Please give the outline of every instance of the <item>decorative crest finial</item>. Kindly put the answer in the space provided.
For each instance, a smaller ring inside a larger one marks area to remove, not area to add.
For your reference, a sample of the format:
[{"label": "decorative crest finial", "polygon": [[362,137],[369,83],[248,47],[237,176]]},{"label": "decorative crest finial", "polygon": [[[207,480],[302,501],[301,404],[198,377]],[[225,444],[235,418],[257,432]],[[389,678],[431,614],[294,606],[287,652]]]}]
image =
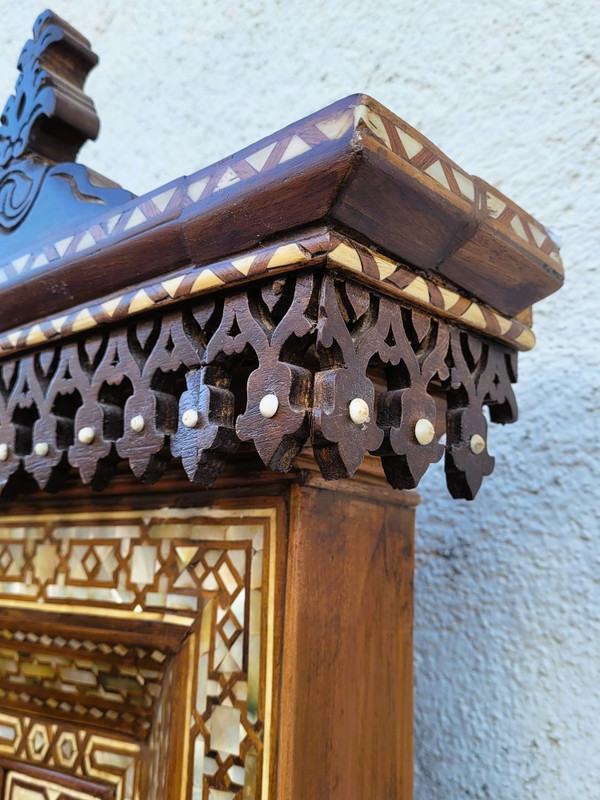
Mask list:
[{"label": "decorative crest finial", "polygon": [[6,168],[13,160],[32,155],[51,162],[74,161],[78,151],[86,140],[97,138],[99,123],[92,100],[83,91],[83,85],[88,74],[99,60],[88,42],[82,35],[51,11],[47,10],[38,17],[33,27],[33,38],[27,42],[21,53],[18,63],[19,74],[15,92],[6,103],[0,122],[0,166]]},{"label": "decorative crest finial", "polygon": [[82,90],[87,76],[98,60],[87,39],[71,26],[48,9],[38,17],[33,28],[33,37],[25,44],[18,61],[19,74],[14,95],[9,98],[0,119],[0,258],[6,258],[48,235],[51,230],[74,224],[98,212],[98,205],[111,206],[129,200],[131,195],[112,182],[75,162],[78,151],[87,140],[96,138],[99,130],[99,120],[92,101]]}]

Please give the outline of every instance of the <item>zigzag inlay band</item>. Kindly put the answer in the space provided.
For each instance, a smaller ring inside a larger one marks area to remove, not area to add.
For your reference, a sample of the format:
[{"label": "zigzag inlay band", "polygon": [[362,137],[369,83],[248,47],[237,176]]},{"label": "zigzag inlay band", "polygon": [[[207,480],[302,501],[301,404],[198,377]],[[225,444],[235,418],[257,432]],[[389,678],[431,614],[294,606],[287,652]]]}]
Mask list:
[{"label": "zigzag inlay band", "polygon": [[331,141],[358,134],[365,128],[391,152],[410,165],[435,192],[450,195],[468,210],[477,207],[477,192],[481,193],[485,216],[490,225],[516,244],[546,262],[551,258],[551,268],[562,276],[564,272],[557,245],[550,234],[537,221],[488,184],[469,175],[443,154],[419,132],[377,104],[373,107],[363,104],[335,111],[325,109],[299,124],[293,131],[279,132],[234,156],[184,178],[180,178],[97,218],[93,225],[65,233],[39,250],[22,253],[0,267],[0,286],[62,260],[83,255],[178,218],[184,209],[240,183],[267,172]]},{"label": "zigzag inlay band", "polygon": [[253,278],[276,275],[292,268],[324,263],[328,266],[357,273],[411,303],[525,351],[533,348],[536,340],[532,330],[517,319],[507,317],[452,290],[418,275],[402,265],[348,239],[337,236],[322,229],[311,235],[243,253],[238,256],[199,268],[186,270],[154,282],[138,286],[125,293],[103,298],[88,306],[80,306],[65,313],[4,334],[0,338],[0,353],[11,353],[50,342],[103,325],[123,320],[134,315],[176,302],[195,297]]}]

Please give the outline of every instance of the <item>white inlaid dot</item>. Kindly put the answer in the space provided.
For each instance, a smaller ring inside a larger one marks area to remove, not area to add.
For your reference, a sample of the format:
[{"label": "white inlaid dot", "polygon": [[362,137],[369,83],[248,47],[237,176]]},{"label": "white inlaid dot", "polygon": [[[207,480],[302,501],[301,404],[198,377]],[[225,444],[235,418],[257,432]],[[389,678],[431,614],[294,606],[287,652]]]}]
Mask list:
[{"label": "white inlaid dot", "polygon": [[35,444],[34,449],[35,454],[40,457],[44,457],[48,455],[49,449],[49,445],[45,442],[39,442]]},{"label": "white inlaid dot", "polygon": [[131,419],[130,424],[131,430],[137,433],[142,432],[145,426],[145,421],[143,416],[138,414]]},{"label": "white inlaid dot", "polygon": [[480,454],[484,451],[486,444],[485,440],[480,434],[475,434],[471,436],[469,443],[470,450],[476,455]]},{"label": "white inlaid dot", "polygon": [[94,440],[95,436],[95,432],[94,428],[90,426],[87,426],[80,429],[78,433],[78,438],[81,443],[86,444],[91,444]]},{"label": "white inlaid dot", "polygon": [[0,461],[3,462],[7,460],[9,455],[9,451],[8,444],[4,443],[0,443]]},{"label": "white inlaid dot", "polygon": [[199,418],[198,412],[193,409],[188,409],[183,413],[182,418],[182,422],[185,427],[189,428],[193,428],[197,425]]},{"label": "white inlaid dot", "polygon": [[266,394],[261,400],[259,404],[259,410],[262,416],[266,418],[272,418],[277,412],[279,404],[278,397],[274,394]]},{"label": "white inlaid dot", "polygon": [[422,445],[428,445],[433,441],[435,434],[435,430],[431,421],[425,418],[421,418],[416,423],[414,431],[418,443]]},{"label": "white inlaid dot", "polygon": [[361,398],[354,398],[349,405],[349,414],[352,421],[357,425],[361,425],[369,421],[369,405]]}]

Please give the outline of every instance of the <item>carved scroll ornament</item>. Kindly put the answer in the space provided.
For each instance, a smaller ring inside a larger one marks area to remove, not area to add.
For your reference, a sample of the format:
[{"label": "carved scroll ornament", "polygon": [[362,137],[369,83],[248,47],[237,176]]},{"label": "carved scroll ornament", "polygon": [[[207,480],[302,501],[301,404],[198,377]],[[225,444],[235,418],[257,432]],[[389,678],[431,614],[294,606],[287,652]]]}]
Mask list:
[{"label": "carved scroll ornament", "polygon": [[22,51],[18,62],[19,76],[14,94],[8,100],[1,115],[0,140],[0,225],[5,231],[16,227],[28,213],[36,197],[42,182],[52,163],[60,161],[73,161],[81,145],[89,138],[95,138],[99,128],[99,121],[91,101],[81,89],[88,72],[98,61],[84,38],[50,11],[46,11],[35,22],[32,39],[28,41]]},{"label": "carved scroll ornament", "polygon": [[[251,442],[268,468],[289,471],[302,448],[311,443],[320,469],[326,480],[352,476],[367,452],[380,456],[390,484],[397,488],[414,488],[430,464],[440,459],[444,451],[436,433],[446,428],[446,471],[452,496],[472,499],[494,463],[487,450],[487,424],[482,407],[489,406],[492,421],[511,422],[517,417],[511,382],[516,379],[516,351],[490,339],[480,337],[337,275],[317,269],[256,284],[236,294],[184,305],[51,346],[0,363],[0,483],[9,495],[22,484],[25,473],[48,492],[58,490],[73,468],[95,489],[104,488],[123,459],[140,480],[152,483],[161,477],[173,456],[180,459],[190,480],[205,486],[211,485],[241,442]],[[438,418],[436,398],[444,397],[447,408],[445,425]]]},{"label": "carved scroll ornament", "polygon": [[55,218],[76,220],[86,218],[89,209],[95,213],[98,205],[105,206],[128,199],[131,195],[105,179],[90,173],[83,166],[73,163],[81,146],[89,139],[96,139],[99,129],[99,120],[92,101],[82,90],[88,74],[99,60],[87,40],[77,31],[51,11],[47,10],[38,17],[33,28],[33,38],[25,44],[18,61],[19,74],[14,94],[7,100],[0,119],[0,254],[5,248],[9,250],[37,233],[35,223],[24,238],[12,235],[5,243],[2,239],[15,231],[30,213],[35,203],[39,205],[46,228],[51,226]]}]

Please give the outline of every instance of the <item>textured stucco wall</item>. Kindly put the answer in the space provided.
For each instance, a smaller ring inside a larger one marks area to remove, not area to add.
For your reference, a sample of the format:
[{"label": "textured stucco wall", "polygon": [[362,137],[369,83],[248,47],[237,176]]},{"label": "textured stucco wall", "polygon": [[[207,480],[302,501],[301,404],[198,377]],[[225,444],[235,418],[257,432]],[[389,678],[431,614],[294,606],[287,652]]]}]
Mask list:
[{"label": "textured stucco wall", "polygon": [[[521,419],[514,427],[492,427],[491,448],[497,457],[496,470],[473,503],[452,501],[444,490],[441,463],[421,483],[416,588],[416,800],[488,799],[595,800],[600,796],[600,527],[598,513],[598,310],[600,114],[600,12],[594,0],[505,0],[501,3],[461,0],[237,2],[154,2],[103,0],[54,0],[54,8],[90,37],[103,62],[87,83],[104,125],[99,141],[85,146],[81,160],[139,193],[211,162],[336,99],[359,90],[370,93],[422,131],[466,169],[489,180],[555,231],[561,238],[568,279],[563,291],[539,305],[535,317],[538,348],[521,358],[518,391]],[[11,92],[17,55],[41,6],[37,2],[1,0],[0,98]]]}]

